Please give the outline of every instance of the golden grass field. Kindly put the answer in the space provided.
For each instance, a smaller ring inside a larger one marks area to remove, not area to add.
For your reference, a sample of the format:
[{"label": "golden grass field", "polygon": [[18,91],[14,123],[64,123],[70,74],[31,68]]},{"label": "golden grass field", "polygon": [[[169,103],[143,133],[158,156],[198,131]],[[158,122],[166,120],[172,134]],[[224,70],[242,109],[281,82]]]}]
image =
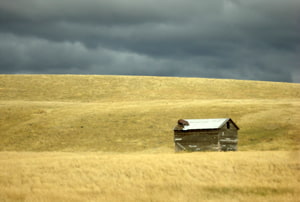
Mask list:
[{"label": "golden grass field", "polygon": [[[299,133],[300,129],[300,84],[216,79],[155,77],[128,76],[64,75],[0,75],[0,201],[255,201],[299,201],[300,193]],[[239,152],[174,153],[173,130],[177,120],[181,118],[227,118],[232,118],[239,127]]]},{"label": "golden grass field", "polygon": [[288,151],[252,151],[248,152],[214,152],[177,154],[169,153],[143,154],[139,153],[116,154],[106,154],[95,152],[74,153],[54,152],[0,152],[0,201],[89,201],[195,201],[279,201],[299,201],[299,171],[300,167],[299,162],[295,157],[300,153]]}]

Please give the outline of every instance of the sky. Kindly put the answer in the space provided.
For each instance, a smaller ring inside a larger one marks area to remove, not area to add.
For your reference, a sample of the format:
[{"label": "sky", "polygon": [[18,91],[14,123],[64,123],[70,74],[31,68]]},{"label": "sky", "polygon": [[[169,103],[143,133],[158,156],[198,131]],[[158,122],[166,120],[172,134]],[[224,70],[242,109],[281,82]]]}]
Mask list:
[{"label": "sky", "polygon": [[300,83],[300,0],[294,0],[184,0],[0,0],[0,74],[90,74],[113,75],[138,75],[184,77],[219,78],[287,82]]}]

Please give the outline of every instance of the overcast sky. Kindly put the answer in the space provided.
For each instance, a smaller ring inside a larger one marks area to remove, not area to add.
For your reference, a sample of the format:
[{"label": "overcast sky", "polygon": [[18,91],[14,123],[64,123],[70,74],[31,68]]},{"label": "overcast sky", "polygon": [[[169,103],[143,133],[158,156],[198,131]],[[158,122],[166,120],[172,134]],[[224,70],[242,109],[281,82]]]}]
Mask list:
[{"label": "overcast sky", "polygon": [[300,83],[300,0],[144,0],[0,0],[0,74],[28,73],[47,74],[103,74],[171,76],[221,78],[291,82]]}]

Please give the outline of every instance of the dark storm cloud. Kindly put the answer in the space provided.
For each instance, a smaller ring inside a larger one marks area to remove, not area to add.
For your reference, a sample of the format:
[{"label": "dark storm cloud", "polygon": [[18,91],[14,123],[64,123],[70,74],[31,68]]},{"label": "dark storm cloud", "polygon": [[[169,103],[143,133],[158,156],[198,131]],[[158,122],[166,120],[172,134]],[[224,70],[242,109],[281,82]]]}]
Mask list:
[{"label": "dark storm cloud", "polygon": [[112,25],[113,24],[135,24],[151,22],[172,21],[180,21],[184,19],[188,19],[193,18],[194,15],[203,15],[197,12],[203,12],[208,9],[212,11],[221,6],[216,0],[199,5],[198,1],[192,0],[183,1],[179,0],[166,0],[162,1],[156,0],[89,0],[11,0],[3,0],[1,4],[1,12],[4,19],[13,21],[16,20],[26,20],[34,22],[45,21],[70,21],[84,23],[82,22]]},{"label": "dark storm cloud", "polygon": [[300,2],[295,0],[281,1],[277,0],[253,1],[239,0],[213,0],[209,1],[187,0],[100,0],[2,0],[0,6],[0,73],[41,73],[116,74],[179,76],[190,76],[261,80],[299,82],[300,28]]}]

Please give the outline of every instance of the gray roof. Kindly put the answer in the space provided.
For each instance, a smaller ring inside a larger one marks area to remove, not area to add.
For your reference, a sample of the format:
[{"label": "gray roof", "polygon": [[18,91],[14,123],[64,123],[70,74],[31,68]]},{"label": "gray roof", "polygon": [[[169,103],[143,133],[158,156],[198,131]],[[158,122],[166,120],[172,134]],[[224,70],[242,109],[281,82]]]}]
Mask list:
[{"label": "gray roof", "polygon": [[230,120],[232,120],[229,118],[219,118],[215,119],[183,119],[189,123],[189,125],[185,125],[183,129],[181,130],[187,130],[204,129],[216,129],[221,128],[224,124]]}]

